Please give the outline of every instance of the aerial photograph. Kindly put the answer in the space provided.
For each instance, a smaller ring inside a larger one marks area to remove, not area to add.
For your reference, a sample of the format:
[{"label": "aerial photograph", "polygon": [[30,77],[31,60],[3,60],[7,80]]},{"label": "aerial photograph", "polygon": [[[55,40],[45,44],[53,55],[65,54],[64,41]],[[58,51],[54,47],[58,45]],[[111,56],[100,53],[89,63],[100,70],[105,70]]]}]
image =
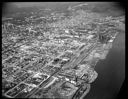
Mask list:
[{"label": "aerial photograph", "polygon": [[123,85],[125,78],[125,8],[118,2],[4,2],[2,5],[2,71],[2,97],[7,98],[21,98],[60,99],[117,99],[119,93]]}]

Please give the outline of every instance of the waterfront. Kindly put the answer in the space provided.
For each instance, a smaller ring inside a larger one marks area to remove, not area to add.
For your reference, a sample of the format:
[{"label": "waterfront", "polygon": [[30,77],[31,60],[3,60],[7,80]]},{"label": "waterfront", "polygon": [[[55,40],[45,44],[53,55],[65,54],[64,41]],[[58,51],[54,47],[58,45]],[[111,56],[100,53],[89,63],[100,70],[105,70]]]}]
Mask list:
[{"label": "waterfront", "polygon": [[[118,5],[116,10],[112,14],[112,9],[116,4],[105,3],[105,7],[103,4],[98,2],[98,5],[92,4],[87,6],[87,4],[83,4],[76,6],[69,6],[70,9],[65,11],[63,8],[67,7],[62,4],[57,7],[54,4],[54,9],[47,8],[42,6],[34,7],[19,8],[14,14],[10,15],[11,19],[2,21],[2,86],[2,94],[10,98],[16,97],[23,98],[56,98],[71,99],[72,96],[78,99],[83,99],[86,93],[88,93],[91,88],[85,85],[90,85],[92,89],[85,99],[113,99],[117,94],[121,86],[122,82],[124,78],[124,60],[125,53],[123,53],[125,48],[125,42],[124,35],[120,29],[125,29],[125,24],[121,22],[125,20],[124,15],[122,16],[116,15],[120,12],[120,8]],[[115,39],[112,50],[106,47],[109,42],[113,43],[114,37]],[[96,66],[92,66],[97,58],[105,60],[100,60]],[[114,35],[119,33],[117,39]],[[67,12],[70,12],[71,15],[67,16]],[[113,16],[114,13],[117,12],[117,14]],[[81,64],[81,60],[85,61]],[[83,89],[77,91],[78,88]],[[103,57],[107,55],[106,59]],[[5,12],[9,14],[7,10]],[[109,54],[105,53],[109,51]],[[96,82],[92,82],[95,80],[96,78]],[[82,47],[84,44],[84,48]]]},{"label": "waterfront", "polygon": [[98,77],[92,84],[90,92],[86,97],[86,99],[115,99],[115,95],[116,97],[121,87],[125,77],[125,35],[126,34],[122,33],[120,34],[119,34],[113,43],[113,45],[112,49],[110,49],[109,53],[106,58],[105,60],[100,60],[97,64],[95,68],[96,72],[97,70],[98,76]]}]

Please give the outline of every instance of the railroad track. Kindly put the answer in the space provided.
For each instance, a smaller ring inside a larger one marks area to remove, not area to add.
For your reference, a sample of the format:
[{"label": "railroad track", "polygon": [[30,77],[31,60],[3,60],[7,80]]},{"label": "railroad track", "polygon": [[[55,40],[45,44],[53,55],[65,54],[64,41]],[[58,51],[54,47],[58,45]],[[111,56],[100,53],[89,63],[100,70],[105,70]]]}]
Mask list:
[{"label": "railroad track", "polygon": [[[81,52],[83,52],[81,56],[80,54],[80,57],[79,57],[75,60],[69,63],[68,65],[66,64],[68,66],[64,66],[63,69],[69,68],[73,68],[77,65],[90,54],[90,53],[97,45],[97,43],[94,43],[92,46],[91,45],[89,49],[85,49]],[[86,47],[86,46],[85,45],[85,47]]]}]

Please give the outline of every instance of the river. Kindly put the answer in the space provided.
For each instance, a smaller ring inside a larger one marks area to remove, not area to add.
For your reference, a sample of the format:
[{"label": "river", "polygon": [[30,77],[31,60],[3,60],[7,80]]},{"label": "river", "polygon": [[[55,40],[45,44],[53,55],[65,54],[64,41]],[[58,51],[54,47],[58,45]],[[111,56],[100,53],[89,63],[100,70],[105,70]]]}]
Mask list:
[{"label": "river", "polygon": [[125,33],[121,33],[119,34],[118,34],[115,40],[114,40],[112,49],[110,49],[110,50],[106,58],[107,59],[101,60],[99,61],[96,66],[95,69],[97,71],[98,75],[97,79],[91,84],[91,89],[90,91],[84,99],[115,99],[115,98],[119,92],[125,77]]}]

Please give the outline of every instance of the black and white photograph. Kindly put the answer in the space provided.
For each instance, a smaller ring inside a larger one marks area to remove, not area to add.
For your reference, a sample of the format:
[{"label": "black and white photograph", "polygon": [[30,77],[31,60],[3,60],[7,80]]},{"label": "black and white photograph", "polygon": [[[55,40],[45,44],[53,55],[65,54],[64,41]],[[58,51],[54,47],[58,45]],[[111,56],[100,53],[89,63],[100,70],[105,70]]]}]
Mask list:
[{"label": "black and white photograph", "polygon": [[49,99],[117,99],[123,85],[125,78],[125,7],[119,2],[100,2],[95,2],[3,2],[2,5],[2,71],[2,97],[6,98],[10,98]]}]

